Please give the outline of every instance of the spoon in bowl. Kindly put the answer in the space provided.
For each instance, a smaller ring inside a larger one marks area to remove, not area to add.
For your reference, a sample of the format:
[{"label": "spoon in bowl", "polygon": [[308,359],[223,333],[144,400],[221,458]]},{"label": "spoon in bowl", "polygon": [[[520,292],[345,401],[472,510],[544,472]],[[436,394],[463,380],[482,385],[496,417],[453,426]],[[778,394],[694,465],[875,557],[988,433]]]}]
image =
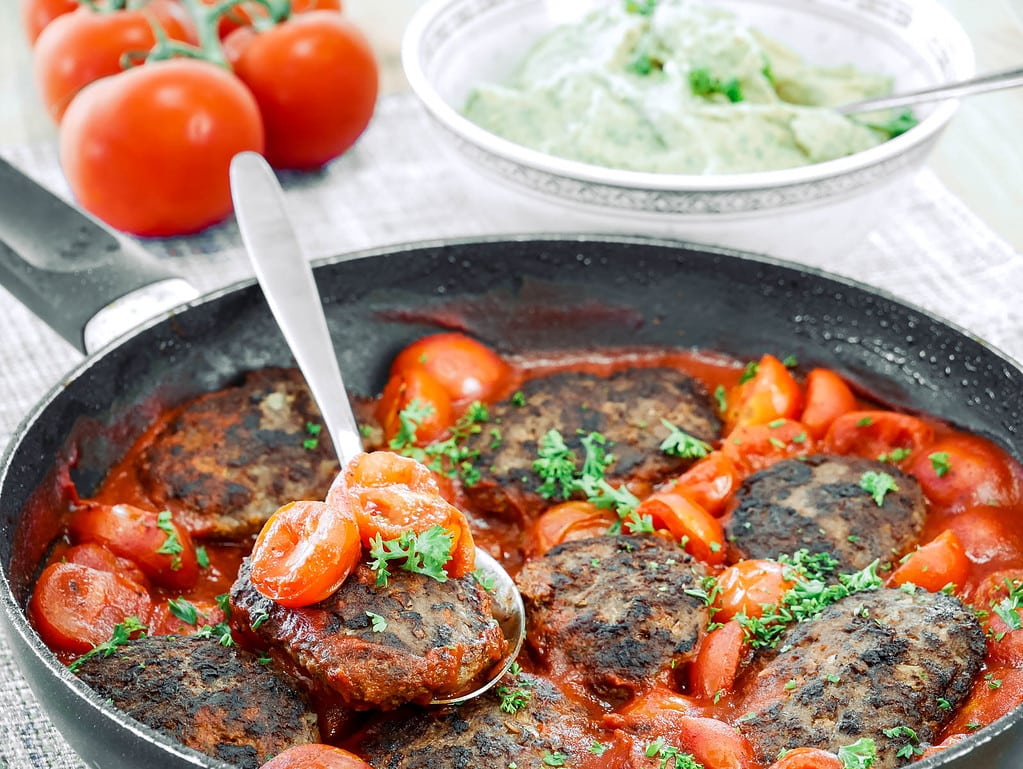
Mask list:
[{"label": "spoon in bowl", "polygon": [[[342,467],[363,451],[357,423],[349,401],[313,275],[286,212],[283,193],[274,173],[260,154],[245,152],[234,157],[230,167],[231,190],[239,229],[256,276],[273,315],[316,401]],[[490,594],[493,612],[506,639],[506,655],[489,670],[484,680],[476,681],[471,690],[431,702],[437,705],[462,702],[478,696],[494,686],[511,666],[520,651],[525,635],[525,609],[515,583],[501,565],[487,553],[476,548],[476,564],[493,580],[494,588]]]},{"label": "spoon in bowl", "polygon": [[955,82],[904,93],[870,99],[840,106],[835,108],[839,113],[852,114],[905,106],[984,93],[1014,87],[1023,86],[1023,68],[1016,67],[1012,69],[990,73],[967,80]]}]

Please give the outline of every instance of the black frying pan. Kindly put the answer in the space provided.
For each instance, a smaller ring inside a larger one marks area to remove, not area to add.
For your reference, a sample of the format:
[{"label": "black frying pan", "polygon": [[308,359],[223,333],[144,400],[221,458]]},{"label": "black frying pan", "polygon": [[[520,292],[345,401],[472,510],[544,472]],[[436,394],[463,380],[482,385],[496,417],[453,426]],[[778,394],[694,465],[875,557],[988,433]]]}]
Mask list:
[{"label": "black frying pan", "polygon": [[[630,238],[559,236],[429,243],[349,255],[317,263],[316,274],[337,352],[351,390],[365,394],[380,392],[391,357],[408,341],[439,328],[464,328],[502,351],[617,346],[670,346],[712,348],[750,359],[767,352],[797,355],[802,366],[821,365],[839,368],[852,380],[891,406],[929,412],[995,441],[1022,458],[1023,372],[1007,358],[936,318],[865,286],[766,258],[675,242]],[[88,358],[40,402],[21,425],[0,466],[0,602],[14,651],[30,684],[54,723],[86,761],[103,769],[177,769],[190,766],[222,767],[226,765],[184,748],[109,707],[58,662],[27,624],[23,611],[40,553],[21,549],[23,512],[36,489],[47,489],[54,467],[76,454],[75,480],[88,495],[110,466],[144,428],[152,407],[227,385],[243,371],[260,366],[290,364],[290,356],[255,283],[249,281],[202,298]],[[945,753],[913,766],[1012,769],[1023,766],[1023,707]],[[58,269],[42,262],[65,257],[35,252],[35,264],[20,264],[9,249],[0,248],[0,279],[24,294],[34,275]],[[158,266],[125,280],[119,272],[117,291],[166,277]],[[80,329],[66,311],[57,326],[70,340],[81,342]],[[94,264],[94,276],[103,276],[113,248]]]}]

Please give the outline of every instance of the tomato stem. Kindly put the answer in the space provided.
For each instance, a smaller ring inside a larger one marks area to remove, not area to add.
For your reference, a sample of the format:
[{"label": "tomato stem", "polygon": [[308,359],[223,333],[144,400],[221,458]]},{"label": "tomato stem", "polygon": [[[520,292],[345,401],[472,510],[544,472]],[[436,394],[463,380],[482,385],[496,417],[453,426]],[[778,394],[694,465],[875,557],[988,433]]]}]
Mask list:
[{"label": "tomato stem", "polygon": [[206,6],[198,0],[182,0],[182,4],[196,26],[198,47],[167,40],[165,34],[154,50],[150,60],[154,58],[163,59],[175,55],[181,55],[201,59],[226,68],[230,68],[220,42],[217,28],[220,17],[242,0],[232,0],[213,6]]}]

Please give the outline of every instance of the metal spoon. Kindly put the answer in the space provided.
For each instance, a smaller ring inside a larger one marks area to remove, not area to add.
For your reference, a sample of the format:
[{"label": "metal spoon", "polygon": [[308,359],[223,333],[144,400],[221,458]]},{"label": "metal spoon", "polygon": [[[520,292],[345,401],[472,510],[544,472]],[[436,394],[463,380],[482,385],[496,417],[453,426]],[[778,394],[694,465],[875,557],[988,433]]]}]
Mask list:
[{"label": "metal spoon", "polygon": [[859,113],[910,105],[989,92],[1014,87],[1023,86],[1023,68],[1017,68],[991,73],[966,80],[899,94],[865,100],[834,108],[839,112],[845,114]]},{"label": "metal spoon", "polygon": [[[271,168],[261,156],[251,151],[234,156],[230,168],[232,196],[240,232],[255,273],[272,313],[290,348],[320,410],[342,467],[363,451],[359,432],[337,361],[311,268],[303,253],[286,212],[283,193]],[[494,582],[491,600],[494,614],[506,638],[506,654],[472,690],[453,697],[434,700],[432,704],[452,704],[476,697],[495,685],[513,663],[521,648],[525,634],[525,609],[515,583],[501,565],[487,553],[477,548],[476,563]]]}]

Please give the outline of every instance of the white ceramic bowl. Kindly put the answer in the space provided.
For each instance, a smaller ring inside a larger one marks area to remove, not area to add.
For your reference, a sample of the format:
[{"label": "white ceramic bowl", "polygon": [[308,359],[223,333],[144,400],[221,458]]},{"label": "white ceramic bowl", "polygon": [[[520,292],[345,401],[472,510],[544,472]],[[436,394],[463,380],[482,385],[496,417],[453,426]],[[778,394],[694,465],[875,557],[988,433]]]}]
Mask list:
[{"label": "white ceramic bowl", "polygon": [[[763,252],[794,259],[819,249],[850,250],[880,221],[891,199],[913,179],[958,105],[950,100],[914,110],[921,123],[903,135],[855,155],[804,167],[766,172],[720,175],[664,174],[611,169],[559,158],[515,144],[483,129],[460,114],[471,88],[483,82],[505,82],[534,41],[557,25],[575,20],[600,4],[602,0],[428,0],[411,19],[403,41],[402,61],[410,86],[460,157],[504,187],[532,194],[532,203],[515,202],[535,211],[538,227],[548,227],[552,221],[564,228],[663,234]],[[896,90],[912,89],[973,76],[974,52],[959,23],[931,0],[720,0],[714,4],[732,10],[743,20],[799,52],[808,62],[819,65],[851,64],[894,76]]]}]

